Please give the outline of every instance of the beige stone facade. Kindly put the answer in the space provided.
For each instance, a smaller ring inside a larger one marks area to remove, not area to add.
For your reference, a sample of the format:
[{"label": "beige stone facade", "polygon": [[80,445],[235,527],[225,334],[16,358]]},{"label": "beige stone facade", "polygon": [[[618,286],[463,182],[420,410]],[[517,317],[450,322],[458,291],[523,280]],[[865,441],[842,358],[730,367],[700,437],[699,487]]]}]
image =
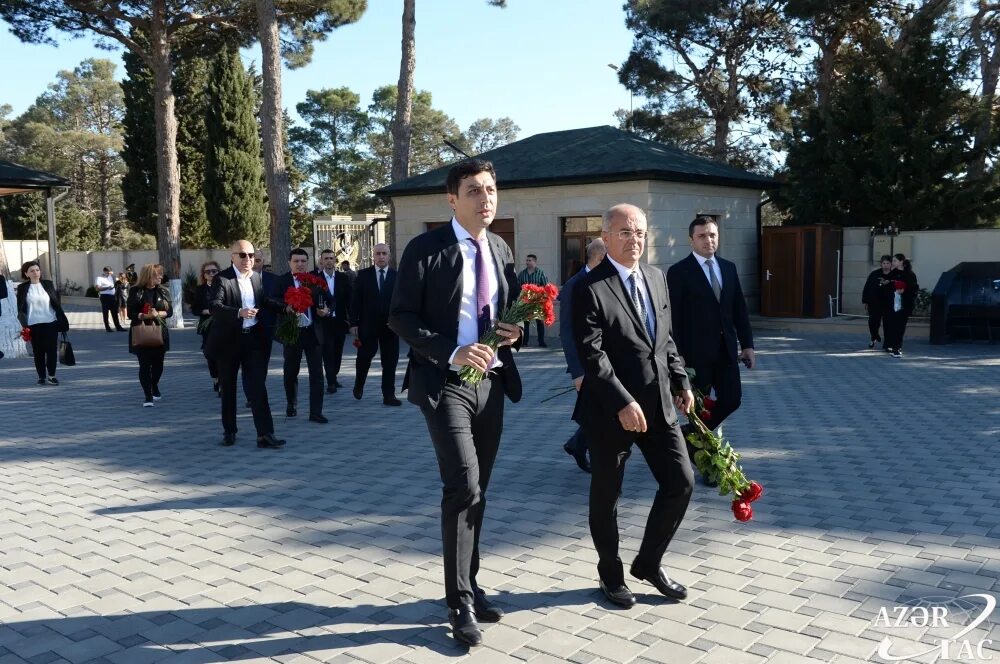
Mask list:
[{"label": "beige stone facade", "polygon": [[[751,310],[758,310],[756,208],[761,200],[760,190],[650,180],[505,189],[501,175],[497,218],[514,220],[516,261],[520,270],[528,253],[537,253],[539,266],[557,285],[560,280],[563,217],[598,216],[613,205],[622,202],[638,205],[646,211],[652,236],[644,260],[664,270],[690,253],[687,231],[688,225],[697,214],[716,215],[720,222],[722,237],[720,255],[735,262]],[[399,256],[409,241],[428,229],[428,224],[448,220],[452,214],[444,193],[438,194],[404,195],[393,197]]]}]

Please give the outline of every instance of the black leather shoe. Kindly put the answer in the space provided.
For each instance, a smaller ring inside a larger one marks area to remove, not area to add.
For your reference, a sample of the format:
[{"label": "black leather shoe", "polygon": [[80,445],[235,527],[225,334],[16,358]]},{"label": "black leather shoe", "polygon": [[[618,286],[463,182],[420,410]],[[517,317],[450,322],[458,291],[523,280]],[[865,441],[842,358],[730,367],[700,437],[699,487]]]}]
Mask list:
[{"label": "black leather shoe", "polygon": [[334,378],[334,382],[333,384],[335,389],[338,389],[342,387],[342,386],[336,378]]},{"label": "black leather shoe", "polygon": [[671,579],[666,575],[661,567],[657,567],[655,571],[651,572],[640,567],[634,562],[630,570],[630,574],[637,579],[648,581],[662,594],[668,597],[679,600],[687,599],[687,591],[685,587],[679,583]]},{"label": "black leather shoe", "polygon": [[260,448],[279,448],[285,446],[285,440],[276,439],[273,434],[266,434],[257,438],[257,446]]},{"label": "black leather shoe", "polygon": [[484,622],[499,622],[504,615],[504,611],[487,600],[485,593],[482,589],[476,588],[474,591],[474,597],[473,608],[478,620]]},{"label": "black leather shoe", "polygon": [[469,646],[473,647],[481,645],[483,641],[482,633],[477,622],[475,613],[472,607],[468,605],[464,605],[457,609],[453,609],[449,611],[449,621],[452,627],[453,637],[458,641]]},{"label": "black leather shoe", "polygon": [[363,393],[363,388],[355,386],[352,391],[353,395],[356,400],[361,400]]},{"label": "black leather shoe", "polygon": [[327,418],[321,414],[314,414],[309,416],[309,421],[318,423],[325,424],[329,422],[328,418]]},{"label": "black leather shoe", "polygon": [[610,588],[602,581],[600,581],[600,589],[609,601],[618,606],[625,608],[632,608],[636,603],[636,599],[634,595],[624,583],[616,587]]},{"label": "black leather shoe", "polygon": [[574,458],[577,464],[581,470],[587,473],[591,472],[590,465],[585,452],[579,454],[575,452],[568,442],[564,444],[563,449]]},{"label": "black leather shoe", "polygon": [[286,410],[286,416],[289,417],[293,417],[297,416],[297,409],[294,407],[287,407]]},{"label": "black leather shoe", "polygon": [[337,389],[336,385],[328,385],[326,392],[328,394],[332,394],[336,393]]},{"label": "black leather shoe", "polygon": [[383,404],[389,406],[401,406],[402,402],[394,397],[387,397],[383,399]]},{"label": "black leather shoe", "polygon": [[224,432],[224,438],[222,444],[224,446],[233,446],[236,441],[236,432]]}]

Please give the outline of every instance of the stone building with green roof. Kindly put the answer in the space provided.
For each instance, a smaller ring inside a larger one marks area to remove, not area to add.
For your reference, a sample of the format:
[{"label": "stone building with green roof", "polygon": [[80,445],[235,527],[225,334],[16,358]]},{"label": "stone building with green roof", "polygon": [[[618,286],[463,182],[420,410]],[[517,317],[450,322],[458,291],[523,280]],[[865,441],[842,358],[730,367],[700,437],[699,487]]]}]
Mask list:
[{"label": "stone building with green roof", "polygon": [[[608,126],[601,126],[538,134],[476,156],[493,162],[497,173],[499,196],[497,215],[491,230],[502,236],[512,248],[520,270],[528,253],[537,254],[539,265],[549,277],[561,284],[583,265],[585,244],[600,234],[601,214],[615,203],[633,203],[646,211],[651,235],[644,260],[664,270],[690,253],[687,232],[689,222],[697,215],[710,215],[718,219],[721,230],[720,255],[735,262],[752,309],[758,308],[758,213],[764,192],[777,184],[773,179],[729,166]],[[442,167],[398,182],[374,192],[393,204],[399,254],[411,238],[451,219],[444,184],[449,167]]]}]

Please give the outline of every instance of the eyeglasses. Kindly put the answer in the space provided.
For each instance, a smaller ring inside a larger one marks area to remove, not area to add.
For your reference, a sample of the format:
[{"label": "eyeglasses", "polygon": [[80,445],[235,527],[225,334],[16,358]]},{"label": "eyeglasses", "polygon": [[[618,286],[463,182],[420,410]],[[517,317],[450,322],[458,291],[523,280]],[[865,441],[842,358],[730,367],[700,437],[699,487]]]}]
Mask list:
[{"label": "eyeglasses", "polygon": [[649,234],[647,231],[643,230],[634,231],[630,230],[620,230],[617,235],[618,239],[624,241],[630,240],[634,238],[637,240],[645,240]]},{"label": "eyeglasses", "polygon": [[233,255],[238,257],[242,259],[248,259],[246,258],[252,259],[256,256],[254,252],[233,252]]}]

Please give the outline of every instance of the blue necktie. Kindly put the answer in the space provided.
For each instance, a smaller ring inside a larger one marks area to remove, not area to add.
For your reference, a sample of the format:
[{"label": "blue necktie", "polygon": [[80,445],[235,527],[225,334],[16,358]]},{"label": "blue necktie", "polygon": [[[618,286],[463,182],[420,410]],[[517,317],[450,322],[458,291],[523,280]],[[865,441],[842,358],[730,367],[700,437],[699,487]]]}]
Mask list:
[{"label": "blue necktie", "polygon": [[645,306],[644,301],[639,292],[637,274],[633,271],[630,275],[629,279],[631,296],[641,319],[644,321],[650,341],[654,340],[652,324]]}]

